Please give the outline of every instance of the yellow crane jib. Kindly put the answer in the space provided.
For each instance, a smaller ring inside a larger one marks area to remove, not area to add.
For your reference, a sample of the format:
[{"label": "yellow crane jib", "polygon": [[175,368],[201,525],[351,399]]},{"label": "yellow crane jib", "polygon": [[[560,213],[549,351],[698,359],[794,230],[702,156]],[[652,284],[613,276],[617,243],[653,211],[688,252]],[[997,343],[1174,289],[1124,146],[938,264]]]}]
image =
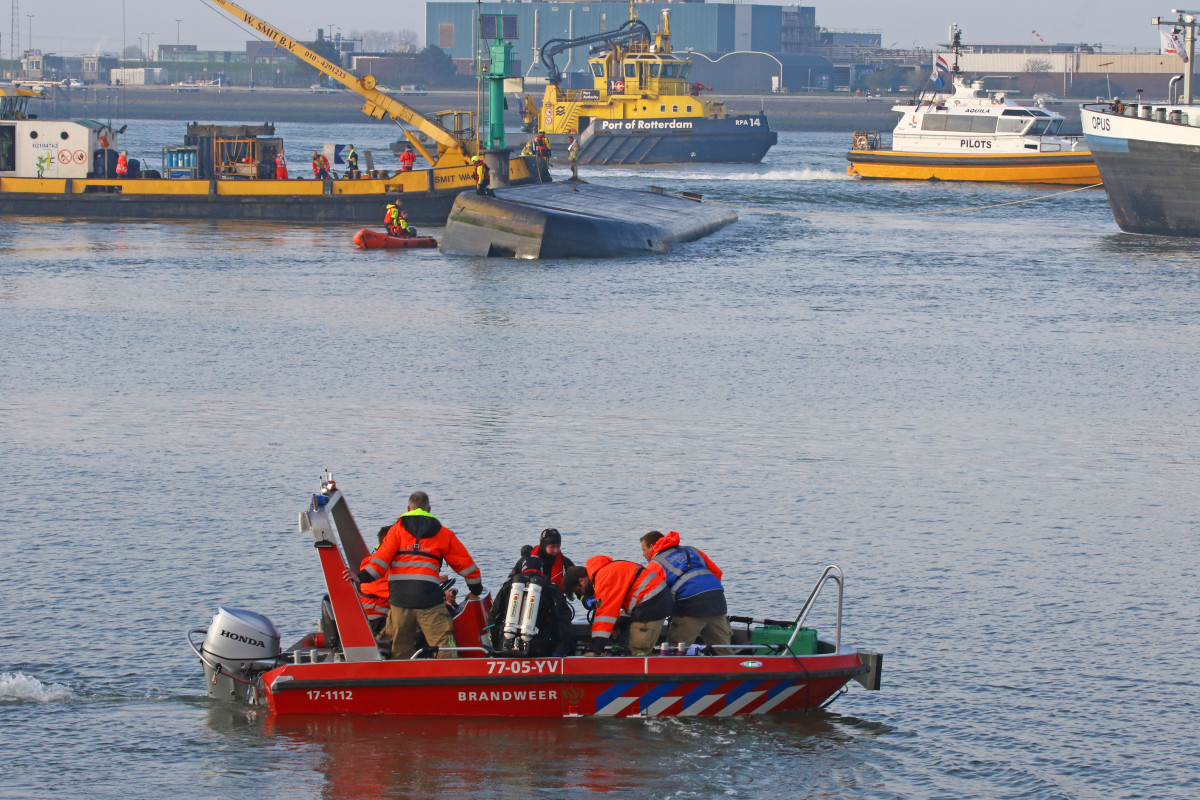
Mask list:
[{"label": "yellow crane jib", "polygon": [[377,81],[374,75],[357,76],[324,58],[298,41],[228,0],[208,0],[213,4],[327,76],[337,81],[364,98],[363,113],[377,119],[388,117],[416,128],[438,144],[435,157],[417,142],[416,147],[432,166],[455,166],[468,164],[470,156],[477,151],[475,140],[461,137],[414,109],[377,90]]}]

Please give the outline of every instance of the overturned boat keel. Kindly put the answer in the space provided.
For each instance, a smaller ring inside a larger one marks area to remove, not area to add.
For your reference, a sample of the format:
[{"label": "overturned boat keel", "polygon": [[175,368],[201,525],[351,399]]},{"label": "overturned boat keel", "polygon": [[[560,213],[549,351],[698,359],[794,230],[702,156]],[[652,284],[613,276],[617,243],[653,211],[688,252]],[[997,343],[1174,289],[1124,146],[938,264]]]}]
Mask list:
[{"label": "overturned boat keel", "polygon": [[635,191],[570,181],[512,187],[498,190],[493,198],[470,192],[459,194],[449,214],[442,250],[447,254],[515,258],[608,257],[668,252],[677,243],[699,239],[737,221],[737,214],[731,209],[654,191]]}]

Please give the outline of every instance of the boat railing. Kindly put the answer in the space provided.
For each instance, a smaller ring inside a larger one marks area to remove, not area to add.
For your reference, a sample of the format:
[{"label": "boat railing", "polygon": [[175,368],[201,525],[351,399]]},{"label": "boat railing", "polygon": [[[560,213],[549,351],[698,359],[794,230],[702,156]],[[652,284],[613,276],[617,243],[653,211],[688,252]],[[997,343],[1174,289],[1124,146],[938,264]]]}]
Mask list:
[{"label": "boat railing", "polygon": [[879,131],[854,131],[852,138],[852,150],[876,150],[881,148],[882,142],[882,137]]},{"label": "boat railing", "polygon": [[787,644],[787,650],[791,652],[803,624],[812,608],[815,600],[828,581],[833,580],[837,586],[837,606],[835,642],[835,652],[841,652],[840,643],[842,628],[842,614],[844,579],[841,569],[835,565],[830,565],[825,568],[802,607],[795,620],[793,632]]},{"label": "boat railing", "polygon": [[1160,106],[1144,103],[1140,104],[1133,103],[1119,107],[1116,113],[1128,117],[1171,124],[1196,127],[1200,127],[1200,113],[1196,113],[1176,107],[1171,107],[1166,105]]}]

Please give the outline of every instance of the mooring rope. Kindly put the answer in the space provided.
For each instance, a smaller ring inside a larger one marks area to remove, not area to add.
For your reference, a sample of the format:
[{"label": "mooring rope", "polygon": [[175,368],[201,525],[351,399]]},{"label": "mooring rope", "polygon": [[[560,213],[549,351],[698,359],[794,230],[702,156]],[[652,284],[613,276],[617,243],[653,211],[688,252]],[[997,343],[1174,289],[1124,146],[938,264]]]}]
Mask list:
[{"label": "mooring rope", "polygon": [[[873,218],[941,215],[961,213],[990,209],[1039,201],[1061,196],[1084,190],[1102,187],[1102,182],[1031,198],[1000,203],[947,210],[887,213],[826,213],[784,210],[734,204],[705,199],[702,202],[755,212],[810,217],[852,217]],[[674,193],[680,196],[684,193]]]}]

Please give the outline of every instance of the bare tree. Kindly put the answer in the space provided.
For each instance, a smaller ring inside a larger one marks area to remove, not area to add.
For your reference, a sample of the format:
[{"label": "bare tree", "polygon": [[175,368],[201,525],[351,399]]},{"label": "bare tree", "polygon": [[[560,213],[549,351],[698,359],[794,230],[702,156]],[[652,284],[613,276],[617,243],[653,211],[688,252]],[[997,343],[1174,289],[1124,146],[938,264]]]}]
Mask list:
[{"label": "bare tree", "polygon": [[1041,74],[1050,71],[1053,66],[1049,60],[1035,57],[1026,60],[1024,68],[1025,73],[1032,73],[1034,77],[1031,88],[1031,94],[1036,92],[1037,83]]}]

